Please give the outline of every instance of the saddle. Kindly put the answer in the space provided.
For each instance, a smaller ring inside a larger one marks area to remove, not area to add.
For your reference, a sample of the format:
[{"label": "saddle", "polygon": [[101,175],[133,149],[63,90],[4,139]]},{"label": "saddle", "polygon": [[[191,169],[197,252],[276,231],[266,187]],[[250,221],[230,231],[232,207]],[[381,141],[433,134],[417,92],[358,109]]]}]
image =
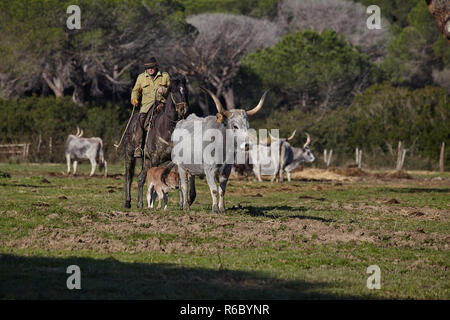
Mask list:
[{"label": "saddle", "polygon": [[165,104],[159,101],[156,101],[153,106],[152,106],[147,114],[146,118],[144,122],[144,130],[147,131],[152,127],[154,126],[154,119],[155,119],[157,115],[161,110],[164,105]]}]

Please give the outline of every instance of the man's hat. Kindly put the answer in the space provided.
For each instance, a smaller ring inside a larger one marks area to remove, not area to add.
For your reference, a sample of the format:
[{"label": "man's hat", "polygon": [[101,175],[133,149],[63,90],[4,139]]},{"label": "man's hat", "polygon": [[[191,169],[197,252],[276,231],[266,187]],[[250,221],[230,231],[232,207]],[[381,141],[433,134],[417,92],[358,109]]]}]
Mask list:
[{"label": "man's hat", "polygon": [[155,57],[151,57],[147,63],[144,63],[144,67],[146,68],[150,68],[157,67],[158,65],[158,64]]}]

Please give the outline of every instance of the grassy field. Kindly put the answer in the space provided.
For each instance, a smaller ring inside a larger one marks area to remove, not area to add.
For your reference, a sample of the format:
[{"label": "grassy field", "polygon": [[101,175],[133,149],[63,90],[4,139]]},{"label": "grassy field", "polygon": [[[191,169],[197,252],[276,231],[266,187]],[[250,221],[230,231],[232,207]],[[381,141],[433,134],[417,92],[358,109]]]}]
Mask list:
[{"label": "grassy field", "polygon": [[[80,177],[64,176],[65,166],[52,164],[5,164],[0,164],[0,171],[9,173],[12,177],[0,177],[0,298],[5,299],[92,299],[99,298],[130,299],[300,299],[450,299],[450,173],[408,172],[414,179],[388,179],[335,176],[330,179],[322,178],[328,173],[317,170],[308,172],[317,179],[303,178],[281,184],[230,179],[226,196],[227,214],[219,215],[210,213],[210,194],[204,180],[197,179],[197,199],[189,212],[179,211],[177,205],[177,192],[170,192],[168,212],[136,208],[136,181],[133,185],[133,209],[123,210],[123,169],[121,165],[110,166],[111,177],[87,177],[89,165],[79,165]],[[70,264],[81,267],[81,290],[68,290],[66,269]],[[365,284],[369,275],[366,271],[369,265],[378,265],[381,270],[381,290],[369,290]]]}]

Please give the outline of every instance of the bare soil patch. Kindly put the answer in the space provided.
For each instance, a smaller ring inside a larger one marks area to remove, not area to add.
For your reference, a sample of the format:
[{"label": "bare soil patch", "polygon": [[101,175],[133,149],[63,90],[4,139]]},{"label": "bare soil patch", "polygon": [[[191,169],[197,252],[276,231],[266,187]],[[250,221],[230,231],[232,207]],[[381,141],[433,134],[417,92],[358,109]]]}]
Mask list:
[{"label": "bare soil patch", "polygon": [[328,170],[339,175],[341,175],[351,177],[367,177],[372,176],[372,174],[368,172],[358,168],[342,168],[332,167]]},{"label": "bare soil patch", "polygon": [[105,178],[112,179],[123,179],[124,175],[122,174],[108,174],[106,178],[103,174],[98,173],[91,176],[90,177],[88,173],[78,173],[75,175],[71,174],[67,175],[66,173],[58,172],[49,172],[44,175],[46,175],[51,177],[68,178],[86,178],[105,179]]},{"label": "bare soil patch", "polygon": [[[144,214],[140,212],[124,212],[119,211],[111,213],[98,213],[100,219],[93,220],[90,215],[81,216],[82,225],[63,228],[55,228],[40,226],[30,232],[29,236],[21,239],[9,240],[3,239],[3,245],[20,248],[38,247],[53,250],[71,249],[76,250],[96,250],[110,252],[118,251],[131,252],[150,250],[169,252],[215,252],[219,249],[227,247],[232,248],[271,246],[279,246],[280,241],[287,243],[295,247],[306,242],[321,243],[330,243],[354,241],[374,241],[371,236],[366,235],[362,230],[354,230],[350,231],[334,227],[329,224],[317,219],[310,219],[303,217],[293,217],[283,221],[276,219],[263,219],[244,216],[238,219],[234,216],[220,215],[213,215],[209,213],[201,213],[178,215],[155,213],[148,211]],[[47,217],[50,219],[57,218],[57,215]]]}]

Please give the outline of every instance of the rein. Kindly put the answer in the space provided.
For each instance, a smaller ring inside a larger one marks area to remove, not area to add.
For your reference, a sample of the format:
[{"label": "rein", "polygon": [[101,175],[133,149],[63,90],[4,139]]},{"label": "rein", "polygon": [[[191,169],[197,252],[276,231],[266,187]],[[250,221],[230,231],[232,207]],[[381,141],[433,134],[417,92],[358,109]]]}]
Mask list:
[{"label": "rein", "polygon": [[170,96],[172,101],[176,106],[176,111],[179,113],[184,109],[187,107],[187,103],[185,102],[181,102],[177,103],[174,98],[172,92],[170,92]]}]

